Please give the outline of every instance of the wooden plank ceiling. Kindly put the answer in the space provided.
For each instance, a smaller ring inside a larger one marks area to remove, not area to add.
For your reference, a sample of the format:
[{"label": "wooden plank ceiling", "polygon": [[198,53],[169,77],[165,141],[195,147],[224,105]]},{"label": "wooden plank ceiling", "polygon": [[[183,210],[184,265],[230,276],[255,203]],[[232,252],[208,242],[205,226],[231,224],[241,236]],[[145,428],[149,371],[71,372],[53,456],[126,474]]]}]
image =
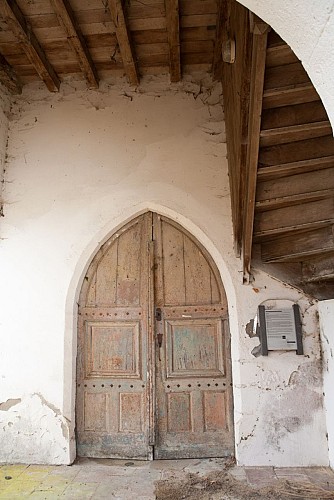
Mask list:
[{"label": "wooden plank ceiling", "polygon": [[99,79],[114,75],[126,75],[131,85],[138,85],[142,75],[149,74],[170,73],[171,81],[179,81],[182,73],[202,70],[210,72],[213,61],[217,14],[217,0],[128,0],[124,1],[118,0],[0,0],[0,80],[13,92],[19,92],[22,85],[34,81],[43,80],[50,91],[58,91],[61,81],[70,76],[85,78],[89,87],[98,87]]},{"label": "wooden plank ceiling", "polygon": [[291,49],[269,26],[265,27],[262,21],[253,16],[249,17],[249,11],[233,0],[225,0],[224,8],[227,27],[225,37],[236,41],[237,51],[235,64],[225,64],[222,71],[223,90],[225,99],[225,110],[235,244],[237,252],[242,257],[245,282],[251,279],[251,264],[284,279],[319,298],[334,298],[334,142],[331,125],[321,101],[301,63]]},{"label": "wooden plank ceiling", "polygon": [[[100,80],[115,75],[125,75],[131,85],[138,86],[144,74],[169,74],[172,82],[180,81],[183,74],[201,71],[212,71],[214,78],[222,80],[224,97],[233,223],[236,253],[242,257],[245,283],[249,281],[252,265],[263,267],[273,274],[288,276],[288,280],[316,296],[328,298],[334,296],[334,141],[330,124],[320,99],[302,65],[288,45],[267,25],[234,0],[0,0],[0,81],[13,93],[20,93],[23,84],[42,80],[50,91],[58,91],[62,81],[68,77],[85,79],[89,88],[97,88]],[[222,62],[222,47],[227,61],[234,42],[236,52],[229,62]]]}]

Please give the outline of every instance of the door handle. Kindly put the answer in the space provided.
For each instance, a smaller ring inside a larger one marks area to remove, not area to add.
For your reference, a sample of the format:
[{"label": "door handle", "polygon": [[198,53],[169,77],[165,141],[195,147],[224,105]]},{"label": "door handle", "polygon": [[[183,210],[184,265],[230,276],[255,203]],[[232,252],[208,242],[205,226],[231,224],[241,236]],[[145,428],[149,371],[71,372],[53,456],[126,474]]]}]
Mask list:
[{"label": "door handle", "polygon": [[161,361],[161,350],[163,338],[163,334],[162,333],[158,333],[156,337],[157,337],[157,341],[159,352],[159,361]]},{"label": "door handle", "polygon": [[158,333],[157,336],[158,345],[159,349],[162,347],[162,343],[163,335],[162,333]]}]

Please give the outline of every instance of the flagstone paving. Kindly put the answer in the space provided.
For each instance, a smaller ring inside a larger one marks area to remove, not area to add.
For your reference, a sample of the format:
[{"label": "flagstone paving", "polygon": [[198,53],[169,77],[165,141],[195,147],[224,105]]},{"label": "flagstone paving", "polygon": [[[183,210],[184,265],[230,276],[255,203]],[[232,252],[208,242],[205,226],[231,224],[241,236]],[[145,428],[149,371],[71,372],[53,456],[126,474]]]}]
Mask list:
[{"label": "flagstone paving", "polygon": [[[305,468],[243,467],[237,467],[223,459],[165,460],[151,462],[122,460],[90,459],[81,459],[71,466],[15,465],[0,465],[0,499],[8,500],[25,498],[34,499],[49,499],[62,498],[84,500],[84,499],[139,500],[219,499],[270,498],[330,499],[334,499],[334,473],[331,469],[323,467]],[[274,490],[277,485],[288,485],[290,489],[288,493],[284,490]]]}]

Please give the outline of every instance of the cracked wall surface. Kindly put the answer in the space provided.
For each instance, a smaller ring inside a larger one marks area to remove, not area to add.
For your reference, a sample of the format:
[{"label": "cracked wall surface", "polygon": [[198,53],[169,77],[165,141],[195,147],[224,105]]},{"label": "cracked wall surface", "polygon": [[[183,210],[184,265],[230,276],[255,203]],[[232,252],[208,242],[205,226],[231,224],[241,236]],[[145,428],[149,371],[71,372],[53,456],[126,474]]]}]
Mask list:
[{"label": "cracked wall surface", "polygon": [[[93,255],[112,233],[133,217],[149,209],[170,217],[194,235],[208,250],[219,268],[228,298],[233,370],[236,455],[240,465],[324,465],[328,463],[325,418],[322,402],[319,332],[316,305],[300,292],[256,269],[252,286],[243,286],[241,263],[234,255],[221,87],[203,74],[196,80],[185,79],[180,85],[171,85],[162,78],[146,78],[136,92],[123,86],[103,84],[99,91],[90,91],[75,83],[63,84],[59,94],[50,94],[35,85],[26,87],[22,96],[15,99],[10,117],[8,151],[10,182],[5,185],[7,205],[3,225],[4,236],[0,268],[6,287],[0,290],[2,309],[0,366],[1,402],[22,399],[6,411],[0,411],[0,429],[6,429],[6,448],[0,450],[0,460],[68,463],[75,458],[74,426],[75,407],[76,303],[84,274]],[[294,352],[271,352],[268,357],[254,357],[251,352],[259,340],[246,334],[246,326],[256,313],[258,305],[269,299],[287,299],[299,304],[303,320],[305,356],[296,356]],[[308,415],[304,412],[303,393],[310,407]]]}]

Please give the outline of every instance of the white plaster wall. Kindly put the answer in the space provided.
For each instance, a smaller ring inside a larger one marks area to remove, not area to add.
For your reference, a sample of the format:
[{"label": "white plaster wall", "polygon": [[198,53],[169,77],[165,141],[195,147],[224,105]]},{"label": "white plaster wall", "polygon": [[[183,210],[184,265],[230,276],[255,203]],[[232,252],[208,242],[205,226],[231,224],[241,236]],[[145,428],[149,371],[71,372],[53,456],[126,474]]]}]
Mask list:
[{"label": "white plaster wall", "polygon": [[[74,457],[74,375],[76,344],[76,302],[85,270],[97,249],[115,230],[134,216],[148,209],[157,211],[177,221],[196,236],[212,255],[220,270],[228,297],[232,343],[235,413],[236,455],[240,464],[263,465],[326,465],[328,461],[325,420],[322,402],[322,388],[317,308],[306,296],[257,270],[253,286],[243,286],[240,261],[234,257],[223,115],[219,85],[213,87],[206,77],[199,84],[189,81],[171,88],[161,79],[146,80],[138,92],[106,85],[99,91],[75,90],[69,85],[64,85],[59,95],[51,95],[33,86],[27,88],[14,104],[10,123],[5,213],[0,264],[1,279],[0,300],[2,310],[1,327],[0,375],[1,379],[0,430],[0,460],[57,463],[69,463]],[[272,353],[266,358],[254,358],[250,352],[258,342],[246,334],[245,326],[255,314],[258,305],[268,299],[290,299],[299,303],[303,314],[305,356],[297,356],[293,353]]]},{"label": "white plaster wall", "polygon": [[326,109],[334,129],[334,88],[333,84],[334,64],[334,52],[333,48],[334,38],[334,0],[237,0],[269,24],[292,48],[303,64],[320,96]]},{"label": "white plaster wall", "polygon": [[327,430],[328,436],[329,458],[331,467],[334,467],[334,387],[333,383],[334,371],[334,300],[319,301],[319,312],[320,320],[321,338],[323,357],[324,383],[324,399],[326,411]]}]

